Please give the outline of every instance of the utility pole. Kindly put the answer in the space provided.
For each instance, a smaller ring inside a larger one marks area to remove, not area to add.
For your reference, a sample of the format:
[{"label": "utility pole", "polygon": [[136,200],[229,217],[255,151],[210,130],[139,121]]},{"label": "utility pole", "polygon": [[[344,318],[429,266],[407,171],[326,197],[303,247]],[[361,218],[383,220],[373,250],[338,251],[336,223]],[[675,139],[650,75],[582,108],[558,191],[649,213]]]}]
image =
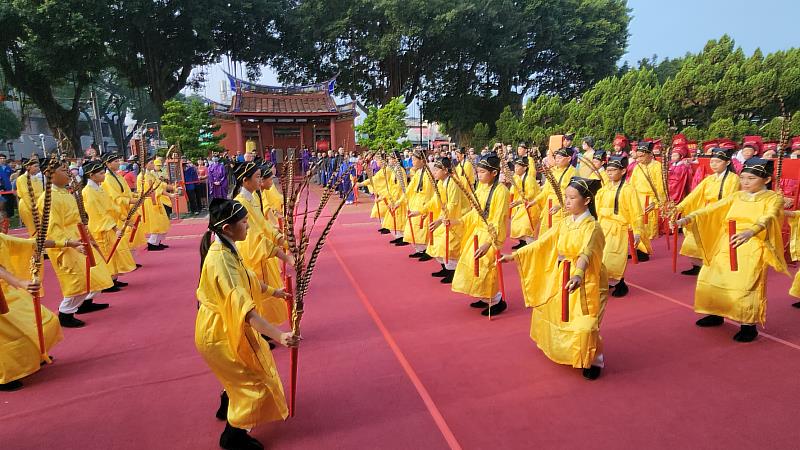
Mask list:
[{"label": "utility pole", "polygon": [[92,110],[92,114],[93,132],[95,144],[97,145],[99,154],[101,155],[105,153],[102,131],[102,126],[99,114],[99,110],[96,93],[94,87],[90,91],[90,103]]}]

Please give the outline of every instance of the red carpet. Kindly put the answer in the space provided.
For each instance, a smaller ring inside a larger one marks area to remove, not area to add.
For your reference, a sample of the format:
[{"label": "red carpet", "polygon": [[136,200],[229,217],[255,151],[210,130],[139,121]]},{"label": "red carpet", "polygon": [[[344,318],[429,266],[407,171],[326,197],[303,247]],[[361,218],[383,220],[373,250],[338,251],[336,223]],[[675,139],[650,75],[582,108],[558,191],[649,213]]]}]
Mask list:
[{"label": "red carpet", "polygon": [[[529,338],[529,311],[522,307],[519,282],[513,264],[505,270],[510,309],[490,322],[467,305],[468,301],[428,275],[439,266],[407,259],[408,248],[391,247],[368,218],[368,204],[346,208],[320,258],[305,307],[296,418],[258,427],[252,433],[269,447],[298,449],[593,448],[796,448],[800,436],[793,411],[800,400],[797,375],[800,369],[800,311],[790,308],[789,278],[771,274],[768,327],[754,344],[733,343],[734,325],[709,330],[696,328],[692,309],[693,278],[673,274],[663,239],[656,243],[655,259],[632,268],[627,279],[632,291],[625,299],[610,299],[602,330],[605,343],[606,368],[601,379],[589,383],[575,370],[548,361]],[[57,362],[25,380],[25,390],[0,394],[0,449],[214,449],[223,424],[214,419],[220,387],[194,349],[195,288],[199,271],[197,245],[205,224],[186,220],[172,228],[168,251],[139,255],[144,268],[123,278],[132,284],[121,293],[100,296],[113,307],[84,317],[87,328],[65,331],[65,340],[53,350]],[[46,305],[55,310],[59,299],[55,276],[48,272]],[[289,352],[279,348],[274,353],[285,379]]]}]

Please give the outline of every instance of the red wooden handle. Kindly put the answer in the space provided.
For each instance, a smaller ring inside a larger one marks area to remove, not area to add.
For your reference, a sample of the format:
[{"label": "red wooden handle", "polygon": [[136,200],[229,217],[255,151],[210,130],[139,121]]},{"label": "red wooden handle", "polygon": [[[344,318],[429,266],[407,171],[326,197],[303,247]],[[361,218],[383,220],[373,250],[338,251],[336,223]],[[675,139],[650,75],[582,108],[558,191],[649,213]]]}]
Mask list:
[{"label": "red wooden handle", "polygon": [[[429,231],[428,235],[429,245],[433,245],[433,231]],[[432,224],[433,220],[433,214],[431,211],[429,214],[429,225]]]},{"label": "red wooden handle", "polygon": [[6,300],[3,294],[2,290],[0,290],[0,316],[9,312],[9,308]]},{"label": "red wooden handle", "polygon": [[551,228],[552,226],[552,213],[550,212],[552,208],[552,199],[548,199],[548,228]]},{"label": "red wooden handle", "polygon": [[569,322],[569,303],[570,293],[567,287],[567,285],[570,279],[571,263],[569,260],[563,260],[562,263],[562,300],[561,304],[562,308],[562,322]]},{"label": "red wooden handle", "polygon": [[412,217],[408,217],[409,228],[411,233],[412,243],[416,248],[416,241],[415,237],[414,228],[411,218]]},{"label": "red wooden handle", "polygon": [[129,243],[133,243],[135,235],[136,235],[140,221],[142,217],[142,215],[138,215],[131,229],[131,235],[130,233]]},{"label": "red wooden handle", "polygon": [[[730,263],[731,271],[738,271],[738,260],[737,249],[732,245],[734,244],[729,244],[730,250]],[[733,237],[736,233],[736,220],[728,220],[728,229],[729,239]]]},{"label": "red wooden handle", "polygon": [[628,232],[629,250],[633,264],[638,264],[638,256],[635,245],[635,240],[633,230],[629,228]]},{"label": "red wooden handle", "polygon": [[95,267],[96,263],[94,255],[91,244],[91,242],[88,231],[85,225],[81,223],[77,225],[79,232],[80,238],[83,244],[85,249],[89,267]]}]

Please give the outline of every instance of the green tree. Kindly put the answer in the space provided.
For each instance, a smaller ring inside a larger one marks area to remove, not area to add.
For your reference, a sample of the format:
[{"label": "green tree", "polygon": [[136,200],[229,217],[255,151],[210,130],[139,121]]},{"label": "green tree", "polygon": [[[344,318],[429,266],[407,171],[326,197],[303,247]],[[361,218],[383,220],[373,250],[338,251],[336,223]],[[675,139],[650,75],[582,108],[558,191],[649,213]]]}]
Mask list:
[{"label": "green tree", "polygon": [[355,127],[358,143],[366,148],[376,150],[380,149],[386,152],[397,148],[410,145],[407,140],[401,142],[400,140],[406,137],[407,129],[405,122],[406,110],[402,97],[396,97],[380,108],[374,106],[370,107],[363,123]]},{"label": "green tree", "polygon": [[489,144],[490,133],[491,133],[489,125],[484,123],[479,122],[474,125],[472,132],[472,137],[470,143],[471,146],[476,149],[480,149]]},{"label": "green tree", "polygon": [[191,158],[207,157],[211,152],[219,152],[224,150],[219,144],[225,135],[214,135],[221,127],[212,121],[211,106],[207,105],[194,97],[185,101],[175,100],[169,100],[164,103],[164,113],[161,117],[161,133],[164,139],[171,145],[177,145],[185,156]]},{"label": "green tree", "polygon": [[19,138],[22,130],[22,124],[14,113],[7,107],[4,104],[0,103],[0,141],[11,140]]},{"label": "green tree", "polygon": [[[25,0],[0,1],[0,66],[6,82],[31,98],[44,115],[51,129],[67,137],[74,151],[80,148],[78,121],[82,98],[87,88],[105,63],[104,33],[100,25],[104,19],[103,13],[106,3],[90,0],[29,1]],[[65,86],[70,86],[72,95],[67,98],[57,98],[56,91]]]},{"label": "green tree", "polygon": [[248,76],[258,76],[260,64],[267,63],[267,58],[280,49],[275,28],[283,16],[287,6],[287,0],[178,0],[154,2],[149,0],[129,0],[124,2],[107,2],[105,12],[105,34],[110,60],[116,70],[127,78],[132,88],[145,88],[160,114],[165,102],[173,97],[188,84],[198,85],[206,81],[202,73],[190,80],[194,68],[216,62],[224,54],[232,60],[247,63]]}]

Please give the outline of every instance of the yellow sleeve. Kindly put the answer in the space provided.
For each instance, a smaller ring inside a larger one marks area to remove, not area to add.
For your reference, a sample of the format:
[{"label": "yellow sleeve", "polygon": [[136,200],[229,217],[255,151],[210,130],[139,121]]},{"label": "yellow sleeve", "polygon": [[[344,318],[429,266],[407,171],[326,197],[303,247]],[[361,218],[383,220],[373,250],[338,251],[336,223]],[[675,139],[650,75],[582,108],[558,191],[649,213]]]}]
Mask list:
[{"label": "yellow sleeve", "polygon": [[104,204],[103,197],[100,192],[96,192],[92,187],[85,187],[81,193],[83,200],[85,210],[89,218],[89,228],[91,233],[96,234],[104,232],[113,229],[116,225],[115,215],[109,204]]},{"label": "yellow sleeve", "polygon": [[486,244],[502,246],[506,239],[509,219],[509,212],[510,194],[507,188],[503,184],[498,184],[493,194],[487,220],[488,223],[493,226],[497,233],[497,242],[492,242],[492,240],[485,223],[481,220],[478,227],[479,232],[478,235],[480,245]]},{"label": "yellow sleeve", "polygon": [[22,238],[0,233],[0,265],[17,278],[22,279],[28,279],[30,276],[30,268],[31,260],[35,247],[35,239]]},{"label": "yellow sleeve", "polygon": [[709,182],[709,177],[715,175],[710,175],[705,178],[692,190],[689,193],[677,206],[678,211],[685,215],[690,213],[700,208],[704,200],[704,192]]},{"label": "yellow sleeve", "polygon": [[235,354],[239,354],[239,345],[243,337],[247,314],[256,307],[252,297],[249,284],[253,282],[253,277],[249,277],[245,268],[237,262],[233,255],[226,255],[227,251],[214,254],[209,253],[203,269],[204,274],[209,276],[202,279],[198,291],[198,296],[203,295],[213,299],[213,303],[216,303],[224,323],[230,349]]},{"label": "yellow sleeve", "polygon": [[644,223],[643,219],[644,213],[635,191],[631,186],[626,186],[622,188],[620,206],[623,214],[636,235],[638,235],[642,238],[646,237]]},{"label": "yellow sleeve", "polygon": [[557,225],[549,229],[535,241],[514,252],[513,255],[516,262],[522,286],[523,295],[526,306],[533,307],[545,303],[550,295],[551,278],[557,275],[557,243],[558,235],[564,221],[560,221]]},{"label": "yellow sleeve", "polygon": [[727,232],[727,227],[726,216],[729,209],[736,196],[735,195],[723,199],[691,213],[687,217],[692,220],[685,228],[692,232],[698,249],[703,259],[705,265],[710,265],[713,257],[717,251],[717,246],[720,240],[720,235]]}]

